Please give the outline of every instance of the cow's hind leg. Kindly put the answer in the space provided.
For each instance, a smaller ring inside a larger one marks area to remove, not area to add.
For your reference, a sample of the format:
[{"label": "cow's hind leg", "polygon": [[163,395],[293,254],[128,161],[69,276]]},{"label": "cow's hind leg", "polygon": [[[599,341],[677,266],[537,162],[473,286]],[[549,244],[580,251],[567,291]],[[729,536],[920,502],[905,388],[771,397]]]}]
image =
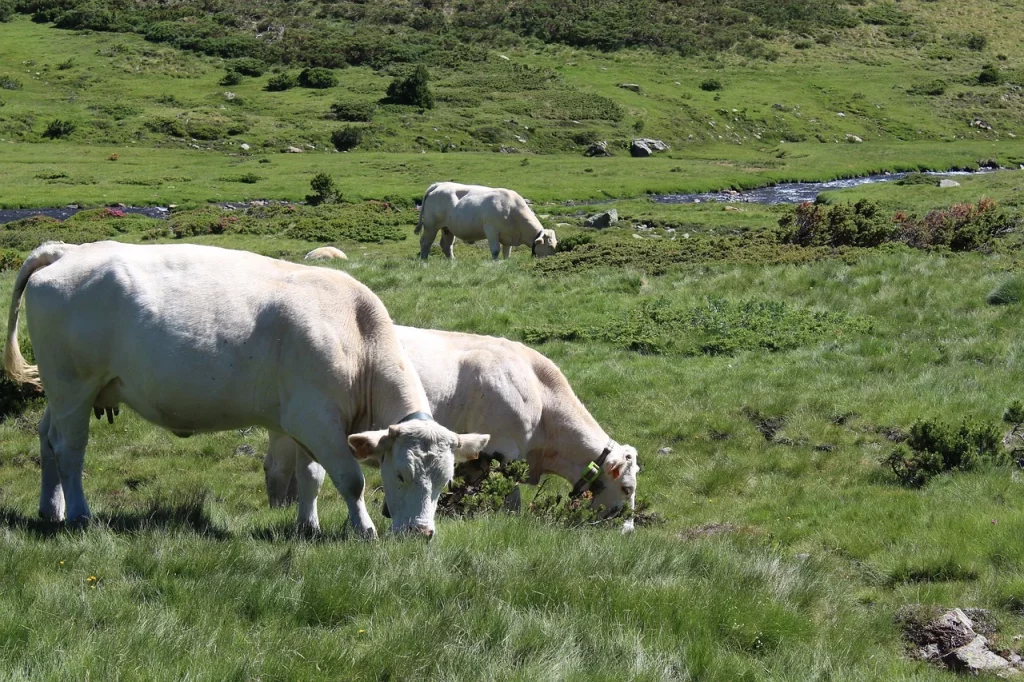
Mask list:
[{"label": "cow's hind leg", "polygon": [[510,257],[511,245],[507,245],[501,244],[501,252],[502,258],[507,259]]},{"label": "cow's hind leg", "polygon": [[[420,258],[427,261],[430,250],[437,235],[437,227],[424,224],[420,240]],[[442,249],[443,247],[443,236],[442,238]]]},{"label": "cow's hind leg", "polygon": [[89,419],[92,409],[92,401],[88,400],[70,409],[61,409],[51,401],[48,411],[50,419],[46,433],[46,439],[55,456],[62,490],[66,506],[66,519],[72,523],[87,523],[91,516],[84,492],[82,481],[85,452],[88,440]]},{"label": "cow's hind leg", "polygon": [[450,260],[454,260],[453,247],[455,239],[455,235],[446,228],[442,232],[440,243],[440,247],[444,256]]},{"label": "cow's hind leg", "polygon": [[65,503],[57,457],[49,441],[50,415],[49,408],[47,408],[38,427],[40,443],[41,463],[41,489],[39,507],[39,516],[44,520],[54,522],[64,521],[65,515]]}]

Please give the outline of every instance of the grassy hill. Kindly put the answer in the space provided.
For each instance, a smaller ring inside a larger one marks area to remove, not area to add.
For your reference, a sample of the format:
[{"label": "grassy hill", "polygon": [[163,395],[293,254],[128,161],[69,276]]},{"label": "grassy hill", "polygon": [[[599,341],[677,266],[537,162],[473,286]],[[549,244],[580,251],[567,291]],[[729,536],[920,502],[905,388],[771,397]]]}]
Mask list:
[{"label": "grassy hill", "polygon": [[[63,222],[35,218],[0,226],[0,302],[9,297],[19,259],[42,240],[204,243],[297,261],[315,245],[336,244],[350,256],[339,266],[374,289],[398,323],[504,336],[528,342],[555,360],[604,429],[640,452],[639,495],[655,515],[626,537],[613,526],[578,527],[544,509],[568,485],[555,479],[526,494],[527,512],[440,519],[434,542],[353,542],[346,536],[344,505],[329,484],[319,504],[325,537],[306,541],[290,532],[294,511],[267,509],[261,460],[267,434],[256,428],[179,440],[124,410],[115,424],[92,423],[84,486],[97,519],[86,532],[50,527],[35,520],[39,480],[37,425],[44,406],[0,380],[0,679],[393,680],[949,680],[953,674],[910,656],[908,613],[942,607],[976,607],[993,648],[1021,652],[1024,598],[1020,454],[996,445],[1019,419],[1023,274],[1020,171],[958,177],[961,186],[941,189],[930,175],[827,194],[813,209],[742,204],[663,205],[644,195],[891,172],[1024,163],[1020,2],[880,2],[541,2],[112,2],[0,1],[0,207],[125,203],[178,205],[166,222],[97,208]],[[491,263],[484,245],[456,244],[456,262],[416,260],[414,197],[439,178],[510,186],[532,199],[544,224],[557,226],[562,252],[536,262],[520,249],[507,263]],[[332,175],[345,200],[316,207],[276,205],[224,211],[205,202],[263,198],[301,200],[321,171]],[[383,102],[390,83],[420,63],[428,67],[433,109]],[[330,68],[337,85],[267,90],[271,78],[297,77],[306,68]],[[630,159],[622,145],[639,134],[664,139],[673,149],[648,159]],[[621,223],[602,231],[582,227],[588,213],[616,207]],[[960,458],[925,482],[910,475],[951,451]],[[336,130],[359,128],[362,140],[347,153],[333,151]],[[381,529],[379,479],[368,471],[370,512]],[[608,140],[615,157],[586,159],[581,153],[593,140]]]}]

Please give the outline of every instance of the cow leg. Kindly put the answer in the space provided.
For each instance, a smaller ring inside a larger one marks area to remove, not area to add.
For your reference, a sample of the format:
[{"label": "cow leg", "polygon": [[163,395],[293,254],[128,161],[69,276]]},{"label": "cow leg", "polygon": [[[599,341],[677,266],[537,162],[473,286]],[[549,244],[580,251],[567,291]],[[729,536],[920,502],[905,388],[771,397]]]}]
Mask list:
[{"label": "cow leg", "polygon": [[440,247],[445,257],[450,260],[454,260],[453,250],[453,246],[455,239],[455,235],[446,228],[442,232],[440,243]]},{"label": "cow leg", "polygon": [[498,260],[502,247],[499,241],[499,235],[497,230],[485,225],[484,228],[484,232],[489,244],[490,252],[494,261]]},{"label": "cow leg", "polygon": [[44,520],[54,522],[64,521],[65,515],[65,502],[56,455],[49,442],[48,433],[50,426],[50,413],[47,407],[38,429],[40,442],[41,462],[41,489],[39,507],[39,516]]},{"label": "cow leg", "polygon": [[510,257],[511,245],[507,245],[501,244],[501,252],[502,258],[507,259]]},{"label": "cow leg", "polygon": [[[437,227],[424,225],[420,239],[420,258],[424,260],[428,259],[429,253],[437,234]],[[443,236],[442,238],[442,245],[443,243]]]},{"label": "cow leg", "polygon": [[[338,425],[337,419],[328,418],[318,425],[312,414],[307,412],[282,425],[287,433],[307,448],[310,455],[324,468],[348,506],[350,521],[357,535],[369,539],[377,538],[376,529],[368,513],[363,497],[365,482],[360,465],[352,454],[345,435]],[[311,480],[300,483],[300,521],[303,509],[302,505],[303,495],[310,495]]]},{"label": "cow leg", "polygon": [[297,491],[298,509],[297,526],[300,531],[307,534],[319,534],[320,528],[317,507],[317,498],[325,477],[325,469],[315,462],[303,448],[299,447],[296,452],[295,465],[295,478]]},{"label": "cow leg", "polygon": [[50,418],[46,436],[55,455],[66,506],[66,519],[72,523],[87,523],[91,516],[84,492],[82,481],[85,452],[88,440],[89,419],[92,407],[91,400],[78,407],[63,413],[59,412],[52,401],[49,408]]}]

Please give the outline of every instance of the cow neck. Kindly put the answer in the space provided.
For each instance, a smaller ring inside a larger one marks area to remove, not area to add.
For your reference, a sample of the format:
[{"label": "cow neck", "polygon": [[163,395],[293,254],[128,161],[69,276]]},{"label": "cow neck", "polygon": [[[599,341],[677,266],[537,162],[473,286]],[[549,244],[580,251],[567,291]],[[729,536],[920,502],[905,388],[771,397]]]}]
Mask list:
[{"label": "cow neck", "polygon": [[545,434],[542,459],[542,467],[545,473],[554,473],[574,483],[580,478],[589,463],[599,457],[610,441],[609,437],[574,395],[574,401],[560,400],[554,410],[545,409],[543,424]]},{"label": "cow neck", "polygon": [[378,356],[372,362],[368,363],[366,392],[368,409],[364,417],[365,424],[362,428],[373,429],[385,429],[413,413],[430,413],[430,408],[421,382],[410,361],[398,345],[400,355],[390,358]]}]

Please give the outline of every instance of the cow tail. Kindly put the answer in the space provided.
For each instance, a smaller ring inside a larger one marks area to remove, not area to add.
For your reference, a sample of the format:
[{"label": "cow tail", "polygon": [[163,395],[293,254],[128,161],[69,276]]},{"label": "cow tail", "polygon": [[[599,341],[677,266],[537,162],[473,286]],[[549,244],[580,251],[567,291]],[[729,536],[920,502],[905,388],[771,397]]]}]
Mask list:
[{"label": "cow tail", "polygon": [[30,278],[36,271],[57,261],[69,251],[78,247],[58,242],[48,242],[35,249],[26,260],[20,269],[16,278],[9,311],[7,340],[4,348],[2,365],[4,370],[11,380],[17,383],[28,384],[42,389],[37,366],[28,364],[22,354],[18,338],[18,321],[22,296]]},{"label": "cow tail", "polygon": [[417,224],[414,230],[414,234],[418,235],[422,232],[423,226],[423,213],[425,208],[426,200],[426,196],[421,204],[419,213],[418,218]]}]

